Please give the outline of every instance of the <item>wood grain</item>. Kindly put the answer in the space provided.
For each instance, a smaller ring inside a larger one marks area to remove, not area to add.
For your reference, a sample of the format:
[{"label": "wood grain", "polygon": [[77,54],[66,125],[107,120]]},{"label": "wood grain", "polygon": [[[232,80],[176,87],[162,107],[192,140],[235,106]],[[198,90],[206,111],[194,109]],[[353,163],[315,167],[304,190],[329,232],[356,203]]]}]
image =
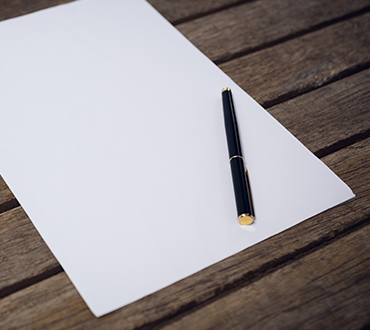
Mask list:
[{"label": "wood grain", "polygon": [[311,1],[299,0],[266,0],[264,1],[254,1],[185,23],[176,26],[191,42],[213,61],[219,63],[271,44],[316,28],[324,23],[363,9],[370,5],[370,0],[355,0],[350,2],[343,0],[334,1],[326,0],[315,0]]},{"label": "wood grain", "polygon": [[316,251],[290,263],[268,275],[252,283],[246,283],[245,287],[212,303],[177,321],[160,329],[188,329],[195,325],[197,329],[323,329],[358,329],[367,323],[370,317],[370,239],[370,224]]},{"label": "wood grain", "polygon": [[43,9],[70,2],[74,0],[38,0],[34,1],[24,0],[0,0],[0,21],[7,19],[12,18],[34,12]]},{"label": "wood grain", "polygon": [[[223,8],[230,8],[192,21],[177,25],[178,29],[209,57],[216,62],[225,61],[236,56],[240,56],[244,53],[264,47],[270,44],[298,34],[304,33],[327,23],[368,9],[370,5],[370,0],[354,0],[350,2],[339,0],[335,2],[328,0],[322,1],[316,0],[308,2],[303,0],[294,0],[285,1],[281,0],[249,1],[232,0],[198,1],[150,0],[149,2],[170,21],[175,22],[217,11]],[[0,21],[73,1],[74,0],[36,0],[32,1],[20,0],[15,1],[7,0],[0,0]]]},{"label": "wood grain", "polygon": [[370,113],[369,109],[370,97],[370,69],[359,73],[288,101],[278,105],[269,109],[269,112],[278,120],[309,149],[313,152],[318,152],[342,140],[348,139],[352,136],[366,132],[370,130]]},{"label": "wood grain", "polygon": [[9,201],[14,200],[15,198],[13,194],[9,188],[6,183],[0,175],[0,213],[6,211],[6,205],[4,208],[4,204],[9,203]]},{"label": "wood grain", "polygon": [[[369,321],[369,249],[370,189],[370,139],[366,139],[322,158],[356,192],[356,198],[295,226],[244,251],[102,318],[95,319],[20,207],[1,213],[1,206],[16,200],[0,177],[0,297],[7,296],[0,300],[0,329],[152,329],[166,325],[170,328],[215,328],[302,329],[359,328]],[[238,57],[220,67],[263,105],[271,106],[341,78],[341,80],[271,108],[268,110],[285,125],[314,152],[320,152],[337,143],[368,132],[369,72],[353,73],[369,68],[369,0],[339,1],[268,0],[252,2],[232,0],[199,1],[149,0],[152,4],[175,23],[199,16],[207,15],[178,25],[179,29],[218,63]],[[0,20],[67,2],[62,0],[0,0]]]},{"label": "wood grain", "polygon": [[[19,282],[28,280],[32,284],[32,278],[39,276],[44,273],[48,274],[59,265],[56,260],[21,207],[18,207],[0,215],[0,262],[1,266],[0,277],[0,297],[7,293],[7,288],[11,287],[17,284],[22,286]],[[23,286],[28,285],[24,282]]]},{"label": "wood grain", "polygon": [[[100,319],[96,319],[89,311],[64,273],[59,274],[7,297],[2,300],[0,306],[0,328],[5,325],[19,329],[35,328],[40,329],[107,329],[133,329],[141,326],[145,329],[151,329],[165,321],[182,314],[190,314],[201,304],[208,302],[213,305],[212,301],[245,287],[247,283],[257,281],[275,270],[289,266],[291,260],[300,259],[314,249],[319,248],[349,230],[354,230],[370,220],[370,138],[328,156],[324,160],[333,166],[335,172],[349,184],[356,194],[356,198],[297,225],[202,271],[123,308]],[[288,293],[302,292],[298,282]],[[266,294],[268,294],[270,287],[265,287]],[[187,321],[188,326],[192,323]]]},{"label": "wood grain", "polygon": [[179,23],[181,21],[189,20],[193,18],[201,16],[233,6],[247,2],[249,0],[204,0],[200,1],[188,0],[183,1],[169,0],[148,0],[165,18],[175,24]]},{"label": "wood grain", "polygon": [[370,14],[365,14],[358,17],[338,23],[323,29],[264,50],[220,65],[221,69],[249,94],[264,106],[269,106],[323,85],[345,74],[349,71],[369,65],[370,61],[370,35],[363,32],[370,30]]},{"label": "wood grain", "polygon": [[[162,14],[166,19],[175,24],[182,21],[189,20],[192,18],[197,17],[218,11],[219,11],[225,8],[246,2],[251,0],[205,0],[201,1],[191,0],[182,1],[170,0],[149,0],[148,2]],[[19,16],[61,4],[71,2],[76,0],[35,0],[31,1],[23,0],[0,0],[0,21],[3,20]]]}]

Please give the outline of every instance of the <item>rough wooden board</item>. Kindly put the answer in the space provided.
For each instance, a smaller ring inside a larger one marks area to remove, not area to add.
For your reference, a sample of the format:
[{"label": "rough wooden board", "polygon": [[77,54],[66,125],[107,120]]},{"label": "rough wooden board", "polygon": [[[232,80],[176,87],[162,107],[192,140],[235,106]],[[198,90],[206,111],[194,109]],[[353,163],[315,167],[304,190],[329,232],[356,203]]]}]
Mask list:
[{"label": "rough wooden board", "polygon": [[23,15],[43,9],[66,3],[73,1],[74,0],[14,0],[0,0],[0,21],[7,19],[12,18]]},{"label": "rough wooden board", "polygon": [[336,172],[352,187],[357,196],[356,198],[304,222],[202,271],[104,317],[97,319],[91,314],[64,273],[59,274],[3,299],[0,304],[0,328],[4,326],[25,329],[35,327],[39,329],[78,329],[82,328],[95,329],[131,329],[145,325],[150,329],[160,322],[180,313],[188,310],[218,295],[236,290],[249,281],[255,281],[261,276],[266,276],[270,269],[277,267],[288,260],[300,257],[318,244],[324,244],[335,236],[369,219],[370,207],[370,138],[326,157],[325,161],[331,164]]},{"label": "rough wooden board", "polygon": [[1,209],[1,205],[15,198],[13,194],[1,176],[0,174],[0,211]]},{"label": "rough wooden board", "polygon": [[179,1],[173,0],[148,0],[166,19],[174,23],[203,15],[229,7],[237,4],[241,4],[249,0],[204,0],[200,1],[192,0]]},{"label": "rough wooden board", "polygon": [[347,21],[341,22],[309,34],[241,58],[220,65],[221,69],[262,105],[268,106],[272,103],[286,99],[310,89],[323,85],[349,70],[353,70],[362,65],[370,63],[370,34],[363,31],[370,31],[370,14],[365,14]]},{"label": "rough wooden board", "polygon": [[[46,304],[53,304],[56,297],[60,305],[60,301],[58,295],[58,289],[61,289],[61,293],[64,300],[63,303],[67,305],[72,304],[70,305],[74,308],[68,309],[59,308],[61,306],[57,304],[57,307],[51,311],[51,305],[44,313],[40,312],[43,306],[37,306],[38,303],[43,300],[47,296],[37,296],[44,291],[40,290],[41,291],[33,291],[36,297],[36,298],[31,301],[27,301],[33,309],[30,310],[29,313],[36,311],[36,312],[32,317],[39,323],[35,323],[40,327],[44,322],[43,317],[48,318],[49,322],[53,317],[54,321],[59,320],[55,326],[61,326],[61,328],[68,328],[68,326],[63,326],[59,319],[65,317],[67,324],[72,321],[72,324],[78,324],[75,318],[71,320],[71,316],[73,313],[77,314],[81,312],[78,316],[79,318],[81,315],[82,323],[85,319],[85,315],[90,318],[91,316],[87,310],[83,303],[76,293],[74,289],[66,278],[64,274],[61,274],[52,278],[60,279],[62,278],[66,281],[62,281],[57,285],[48,287],[49,292],[47,292],[48,296],[52,298]],[[157,311],[154,306],[156,306],[157,299],[154,294],[154,300],[144,303],[144,307],[138,307],[131,310],[133,315],[129,314],[125,319],[126,314],[122,314],[118,313],[116,318],[113,320],[117,323],[116,328],[123,328],[122,323],[126,323],[125,322],[127,318],[129,324],[131,322],[136,322],[136,324],[141,324],[133,319],[140,319],[140,322],[142,322],[140,311],[144,310],[143,314],[145,317],[145,305],[148,309],[155,310],[151,315]],[[178,286],[174,288],[174,291],[167,291],[168,295],[177,293],[180,295],[173,297],[173,301],[181,299],[182,300],[174,304],[174,309],[166,309],[172,311],[177,309],[180,303],[186,306],[187,303],[191,304],[192,300],[194,297],[194,288],[187,290],[180,286],[179,288]],[[203,274],[199,275],[197,284],[202,282],[200,281],[204,281],[204,286],[208,284],[205,282],[210,281],[212,285],[218,285],[218,287],[222,289],[222,282],[225,278],[226,270],[224,270],[224,275],[219,280],[218,284],[212,283],[213,278],[217,269],[203,276]],[[310,245],[310,239],[313,238],[318,237],[318,239],[322,239],[323,236],[318,235],[317,232],[318,228],[326,225],[325,221],[322,222],[324,223],[320,223],[310,231],[314,223],[312,221],[306,230],[311,232],[309,233],[311,234],[306,236],[308,237],[306,244]],[[20,306],[15,305],[9,306],[9,310],[3,309],[9,313],[14,312],[16,317],[18,311],[18,306],[25,313],[26,313],[22,304],[27,300],[18,300],[17,303],[19,302]],[[327,237],[330,237],[331,235],[335,235],[335,230],[340,231],[345,223],[341,223],[336,227],[337,223],[332,219],[334,231],[327,233]],[[303,246],[303,250],[306,245],[301,245],[298,239],[298,243],[294,241],[294,248],[298,249],[293,251],[293,255],[297,251]],[[105,323],[101,322],[96,324],[103,328],[112,328]],[[235,263],[235,259],[231,265],[226,263],[221,270],[229,266],[232,268]],[[11,304],[15,301],[6,300],[0,301],[0,308],[1,308],[3,301]],[[30,324],[32,324],[32,318],[31,323],[27,323],[29,319],[24,322],[26,322],[25,328],[31,328]],[[237,268],[234,274],[233,273],[234,279],[237,275],[239,268]],[[346,214],[344,209],[342,216],[338,219],[341,220]],[[285,247],[286,242],[282,242],[281,250]],[[266,269],[270,263],[265,258],[266,264]],[[254,250],[258,258],[259,250]],[[8,324],[2,322],[2,325],[6,324],[5,328],[8,328]],[[158,311],[163,305],[159,304]],[[188,287],[193,286],[190,281]],[[64,285],[70,286],[64,289]],[[353,165],[348,165],[349,169]],[[16,294],[24,292],[25,291],[21,291]],[[183,299],[183,293],[186,296]],[[114,321],[108,320],[109,323]],[[324,230],[328,230],[329,226]],[[303,229],[300,233],[304,233]],[[289,253],[289,250],[285,249],[285,253],[287,250]],[[211,295],[213,291],[209,291]],[[95,323],[90,323],[93,325],[95,325]],[[355,224],[357,220],[353,222]],[[264,250],[268,252],[268,249]],[[182,292],[183,289],[186,292]],[[77,304],[73,303],[77,301]],[[279,248],[278,242],[277,247]],[[164,300],[164,305],[166,305],[165,302]],[[314,240],[313,244],[316,242]],[[169,304],[172,302],[170,300]],[[104,326],[101,324],[104,323]],[[350,216],[352,217],[352,213]],[[262,268],[258,268],[259,270]],[[146,301],[148,301],[146,297]],[[279,258],[279,256],[276,257]],[[55,312],[55,314],[52,313]]]},{"label": "rough wooden board", "polygon": [[244,287],[170,324],[162,329],[191,329],[195,324],[197,329],[324,329],[359,329],[370,320],[370,239],[370,224],[360,229],[300,259],[294,261],[255,282],[249,283]]},{"label": "rough wooden board", "polygon": [[370,99],[370,69],[366,70],[331,84],[278,105],[269,109],[269,112],[292,133],[309,149],[314,152],[325,149],[341,140],[347,139],[353,136],[370,130],[370,113],[369,109]]},{"label": "rough wooden board", "polygon": [[254,1],[188,22],[176,26],[189,40],[212,60],[218,62],[225,61],[234,57],[270,44],[314,28],[328,21],[337,19],[353,12],[358,11],[370,5],[370,0],[355,0],[351,1],[341,0],[336,1],[326,0],[314,0],[310,1],[300,0],[267,0],[263,1]]},{"label": "rough wooden board", "polygon": [[26,280],[36,276],[40,276],[40,274],[49,272],[59,265],[31,222],[26,214],[20,206],[0,215],[0,263],[1,267],[0,276],[0,294],[8,287],[14,285],[18,282]]},{"label": "rough wooden board", "polygon": [[[212,12],[226,8],[239,3],[247,2],[249,0],[205,0],[201,1],[191,0],[184,1],[168,0],[149,0],[147,1],[168,20],[174,23],[181,21],[187,20],[193,17],[197,17]],[[57,5],[74,1],[75,0],[34,0],[30,1],[24,0],[0,0],[0,21],[3,20],[19,16]]]},{"label": "rough wooden board", "polygon": [[[252,0],[205,0],[201,1],[191,0],[182,1],[170,0],[148,0],[148,2],[162,14],[166,19],[175,24],[182,21],[216,12],[231,7],[244,4]],[[0,0],[0,21],[11,18],[23,15],[43,9],[62,4],[74,1],[75,0],[35,0],[31,1],[21,0]],[[356,6],[352,8],[358,8]]]},{"label": "rough wooden board", "polygon": [[[333,1],[327,0],[322,1],[316,0],[308,2],[303,0],[293,0],[285,1],[281,0],[249,1],[232,0],[196,1],[149,0],[152,5],[171,21],[180,21],[188,17],[193,17],[222,8],[233,7],[177,26],[190,40],[208,56],[215,61],[226,60],[251,49],[256,49],[275,41],[310,29],[325,22],[335,19],[360,10],[370,5],[370,0],[354,0],[349,2],[344,0]],[[74,0],[35,0],[31,1],[21,0],[14,1],[10,0],[0,0],[0,21],[72,1]],[[232,6],[240,2],[240,6]]]}]

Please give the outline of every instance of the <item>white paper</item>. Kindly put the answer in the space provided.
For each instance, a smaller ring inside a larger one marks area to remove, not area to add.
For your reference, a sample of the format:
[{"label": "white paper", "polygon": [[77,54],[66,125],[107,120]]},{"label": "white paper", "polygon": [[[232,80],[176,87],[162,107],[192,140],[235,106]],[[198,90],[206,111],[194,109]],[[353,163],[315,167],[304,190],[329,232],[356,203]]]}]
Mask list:
[{"label": "white paper", "polygon": [[[0,141],[0,172],[95,316],[103,315],[171,284],[354,196],[345,184],[239,87],[200,52],[146,2],[138,0],[81,0],[0,23],[0,104],[1,118]],[[249,171],[257,219],[252,226],[245,227],[238,225],[222,113],[221,91],[225,86],[232,88],[244,155]]]}]

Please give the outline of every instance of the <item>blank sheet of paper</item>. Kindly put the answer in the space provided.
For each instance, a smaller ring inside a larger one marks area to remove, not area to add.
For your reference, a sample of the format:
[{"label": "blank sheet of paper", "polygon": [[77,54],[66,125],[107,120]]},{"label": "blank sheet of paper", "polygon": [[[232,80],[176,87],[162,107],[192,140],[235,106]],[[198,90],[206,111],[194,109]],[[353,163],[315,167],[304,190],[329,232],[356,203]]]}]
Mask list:
[{"label": "blank sheet of paper", "polygon": [[[349,188],[272,117],[188,41],[147,3],[141,0],[82,0],[0,23],[0,101],[1,113],[0,146],[0,172],[81,295],[96,316],[101,316],[156,291],[344,201],[354,196]],[[257,218],[251,228],[238,225],[222,113],[221,91],[225,86],[232,89],[244,155],[248,167]]]}]

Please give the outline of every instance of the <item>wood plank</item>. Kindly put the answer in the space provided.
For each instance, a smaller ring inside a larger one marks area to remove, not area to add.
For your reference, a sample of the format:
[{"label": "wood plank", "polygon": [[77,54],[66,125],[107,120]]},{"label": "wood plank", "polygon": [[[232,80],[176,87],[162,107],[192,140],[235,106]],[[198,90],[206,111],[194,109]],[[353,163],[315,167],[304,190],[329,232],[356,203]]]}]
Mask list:
[{"label": "wood plank", "polygon": [[313,152],[319,154],[339,142],[360,134],[364,134],[370,130],[370,113],[369,109],[370,99],[370,69],[368,69],[344,79],[328,85],[319,89],[275,106],[269,109],[269,112],[280,122],[308,148]]},{"label": "wood plank", "polygon": [[[148,1],[171,22],[177,22],[217,11],[223,8],[230,8],[192,21],[177,25],[177,28],[208,56],[213,60],[220,62],[278,41],[310,30],[328,22],[363,10],[370,6],[370,0],[354,0],[350,2],[339,0],[334,3],[330,0],[318,1],[318,0],[307,2],[303,0],[289,1],[280,0],[250,1],[233,0],[195,1],[152,0]],[[0,0],[0,21],[19,16],[54,6],[74,1],[75,0],[35,0],[31,1],[21,0],[16,1]]]},{"label": "wood plank", "polygon": [[[72,311],[77,313],[81,312],[82,314],[86,313],[86,309],[83,303],[81,305],[81,301],[80,299],[73,288],[74,287],[70,287],[70,291],[66,290],[65,291],[63,287],[67,282],[69,286],[70,285],[67,278],[66,279],[65,274],[60,274],[60,275],[53,277],[53,279],[57,278],[56,279],[61,281],[60,286],[56,285],[55,287],[56,289],[61,288],[63,297],[66,298],[65,303],[69,304],[69,303],[77,309]],[[189,296],[185,299],[181,301],[180,307],[179,308],[179,304],[175,305],[174,308],[170,309],[170,312],[176,313],[178,308],[186,310],[187,306],[189,306],[192,304],[192,300],[191,300],[194,294],[195,293],[191,290],[183,289],[187,292],[184,293]],[[55,312],[60,314],[55,314],[55,319],[65,316],[67,317],[67,322],[70,322],[69,316],[69,312],[70,314],[72,310],[67,310],[65,314],[64,315],[65,310],[63,308],[61,309],[57,309],[61,306],[59,304],[55,310]],[[50,309],[45,312],[45,314],[40,313],[37,315],[41,317],[41,321],[36,319],[30,323],[35,324],[38,326],[43,326],[44,322],[43,318],[44,316],[48,318],[50,317]],[[49,304],[54,302],[52,302],[55,297],[53,292],[55,292],[54,287],[50,285],[49,290],[52,292],[46,292],[48,293],[51,300],[51,303],[49,299]],[[151,308],[152,316],[151,320],[156,320],[154,316],[152,314],[153,314],[155,314],[152,309],[155,309],[156,301],[152,301],[150,306],[150,302],[145,304],[149,304],[149,308],[150,310]],[[178,288],[174,291],[168,291],[168,292],[176,294],[182,291],[183,287]],[[121,316],[123,314],[119,314],[119,316],[115,319],[118,323],[119,324],[122,319]],[[140,318],[140,313],[135,313],[135,310],[134,313],[133,317]],[[218,288],[222,287],[222,282],[220,281],[218,285]],[[204,295],[197,301],[203,301]],[[75,320],[71,320],[72,324],[77,324]],[[129,318],[129,323],[133,320],[127,316],[128,320]],[[58,322],[56,326],[60,325],[63,323]],[[87,314],[89,318],[90,316],[89,312],[88,311]],[[211,294],[216,291],[210,291],[207,293],[211,292]],[[73,301],[77,301],[77,304],[74,304]],[[163,300],[161,306],[160,304],[158,308],[163,305]],[[24,327],[28,328],[27,323]],[[309,244],[309,238],[306,243]],[[167,308],[166,312],[168,313],[169,309]],[[209,278],[213,277],[209,274]],[[72,298],[71,292],[73,292],[73,296]],[[33,301],[32,304],[35,304],[35,301]],[[201,281],[201,279],[199,276],[199,281]],[[231,282],[225,282],[227,284],[226,285]],[[226,271],[227,270],[224,270],[224,275]],[[171,315],[169,314],[165,314],[165,316],[167,315]],[[61,328],[66,328],[62,326],[61,326]],[[87,323],[90,324],[94,324],[92,323]],[[298,247],[299,249],[299,245],[298,243]],[[60,280],[62,278],[64,280]],[[24,292],[23,290],[20,292]],[[168,303],[172,303],[171,301]],[[11,308],[9,308],[10,312]],[[204,292],[201,293],[204,294]],[[81,318],[84,319],[84,317]],[[181,297],[182,299],[182,294]],[[20,300],[23,301],[25,300]]]},{"label": "wood plank", "polygon": [[165,18],[174,24],[197,17],[201,16],[233,6],[247,2],[249,0],[204,0],[200,1],[190,0],[185,1],[163,0],[148,0]]},{"label": "wood plank", "polygon": [[1,213],[9,209],[10,208],[6,206],[11,203],[8,203],[16,198],[14,196],[13,194],[9,188],[6,183],[0,175],[0,213]]},{"label": "wood plank", "polygon": [[[370,98],[370,69],[301,96],[293,100],[281,104],[272,109],[272,114],[289,129],[310,149],[314,152],[344,137],[360,133],[370,125],[370,113],[368,109]],[[50,254],[46,246],[41,250],[39,234],[29,234],[36,233],[30,221],[25,219],[26,215],[21,210],[14,211],[0,217],[0,223],[4,222],[9,231],[0,233],[0,251],[4,251],[8,257],[7,262],[3,264],[0,273],[3,286],[0,285],[0,289],[6,289],[8,285],[14,285],[19,282],[25,281],[33,276],[54,270],[58,265],[57,261]],[[19,238],[25,236],[29,242],[24,246],[29,246],[30,251],[23,250],[21,254],[16,240],[14,244],[10,243],[12,231],[16,232]],[[13,269],[17,264],[26,264],[22,271],[16,271],[17,267]],[[16,218],[20,217],[18,221],[6,222],[8,218]],[[35,245],[39,247],[33,256],[32,252]],[[309,244],[310,237],[300,245]],[[31,264],[33,264],[32,269],[26,268]],[[32,263],[39,259],[39,263]],[[341,125],[346,121],[346,126]]]},{"label": "wood plank", "polygon": [[370,13],[346,21],[338,23],[323,29],[247,56],[220,65],[221,69],[263,106],[267,107],[325,84],[343,75],[348,71],[355,70],[359,67],[369,65],[370,61],[370,35],[363,32],[370,30]]},{"label": "wood plank", "polygon": [[[199,1],[191,0],[184,1],[162,0],[149,0],[147,1],[168,20],[174,24],[196,17],[202,16],[216,11],[249,1],[247,0],[207,0]],[[74,1],[75,0],[32,0],[34,1],[20,0],[15,1],[9,0],[0,0],[0,21],[11,18],[23,15],[50,7]]]},{"label": "wood plank", "polygon": [[70,2],[74,0],[35,0],[31,1],[27,0],[19,0],[15,1],[11,0],[0,0],[0,21],[7,19],[12,18],[34,12],[43,9]]},{"label": "wood plank", "polygon": [[328,0],[314,0],[310,1],[300,0],[267,0],[263,1],[254,1],[188,22],[176,26],[190,41],[212,60],[218,63],[228,60],[236,56],[240,56],[246,53],[314,29],[329,21],[335,20],[348,14],[362,10],[370,5],[370,0],[354,0],[350,2],[343,0],[334,1]]},{"label": "wood plank", "polygon": [[171,323],[161,329],[188,329],[195,325],[197,329],[314,329],[359,329],[370,320],[370,239],[370,224],[300,259],[296,260],[266,276],[254,282],[246,283],[239,290],[216,301],[175,322]]},{"label": "wood plank", "polygon": [[28,280],[32,284],[32,278],[44,274],[49,274],[53,272],[56,267],[59,268],[58,263],[21,207],[18,207],[0,215],[0,262],[1,266],[0,277],[0,297],[15,289],[11,287],[17,284],[21,286],[27,285],[27,283],[19,284],[19,282]]},{"label": "wood plank", "polygon": [[[50,329],[104,329],[108,327],[112,329],[132,329],[142,326],[149,329],[182,313],[188,314],[193,308],[207,301],[234,291],[247,282],[258,282],[258,277],[268,277],[269,270],[275,268],[291,259],[299,259],[315,247],[324,245],[334,237],[369,220],[370,207],[370,138],[361,142],[326,157],[325,161],[331,164],[336,172],[352,187],[357,197],[339,206],[301,223],[273,237],[243,251],[198,273],[123,308],[100,319],[96,319],[89,311],[64,273],[59,274],[7,297],[2,300],[0,306],[0,327],[5,326],[20,329],[27,328]],[[294,274],[295,268],[288,270]],[[305,289],[297,285],[299,290]]]},{"label": "wood plank", "polygon": [[[168,20],[174,24],[179,24],[179,23],[221,11],[228,8],[240,5],[244,5],[252,0],[205,0],[201,1],[189,0],[185,1],[163,0],[149,0],[147,1]],[[75,0],[35,0],[31,1],[21,0],[14,1],[8,0],[0,0],[0,21],[11,18],[23,15],[40,10],[58,5],[74,1]],[[348,10],[349,11],[362,9],[356,5]]]}]

